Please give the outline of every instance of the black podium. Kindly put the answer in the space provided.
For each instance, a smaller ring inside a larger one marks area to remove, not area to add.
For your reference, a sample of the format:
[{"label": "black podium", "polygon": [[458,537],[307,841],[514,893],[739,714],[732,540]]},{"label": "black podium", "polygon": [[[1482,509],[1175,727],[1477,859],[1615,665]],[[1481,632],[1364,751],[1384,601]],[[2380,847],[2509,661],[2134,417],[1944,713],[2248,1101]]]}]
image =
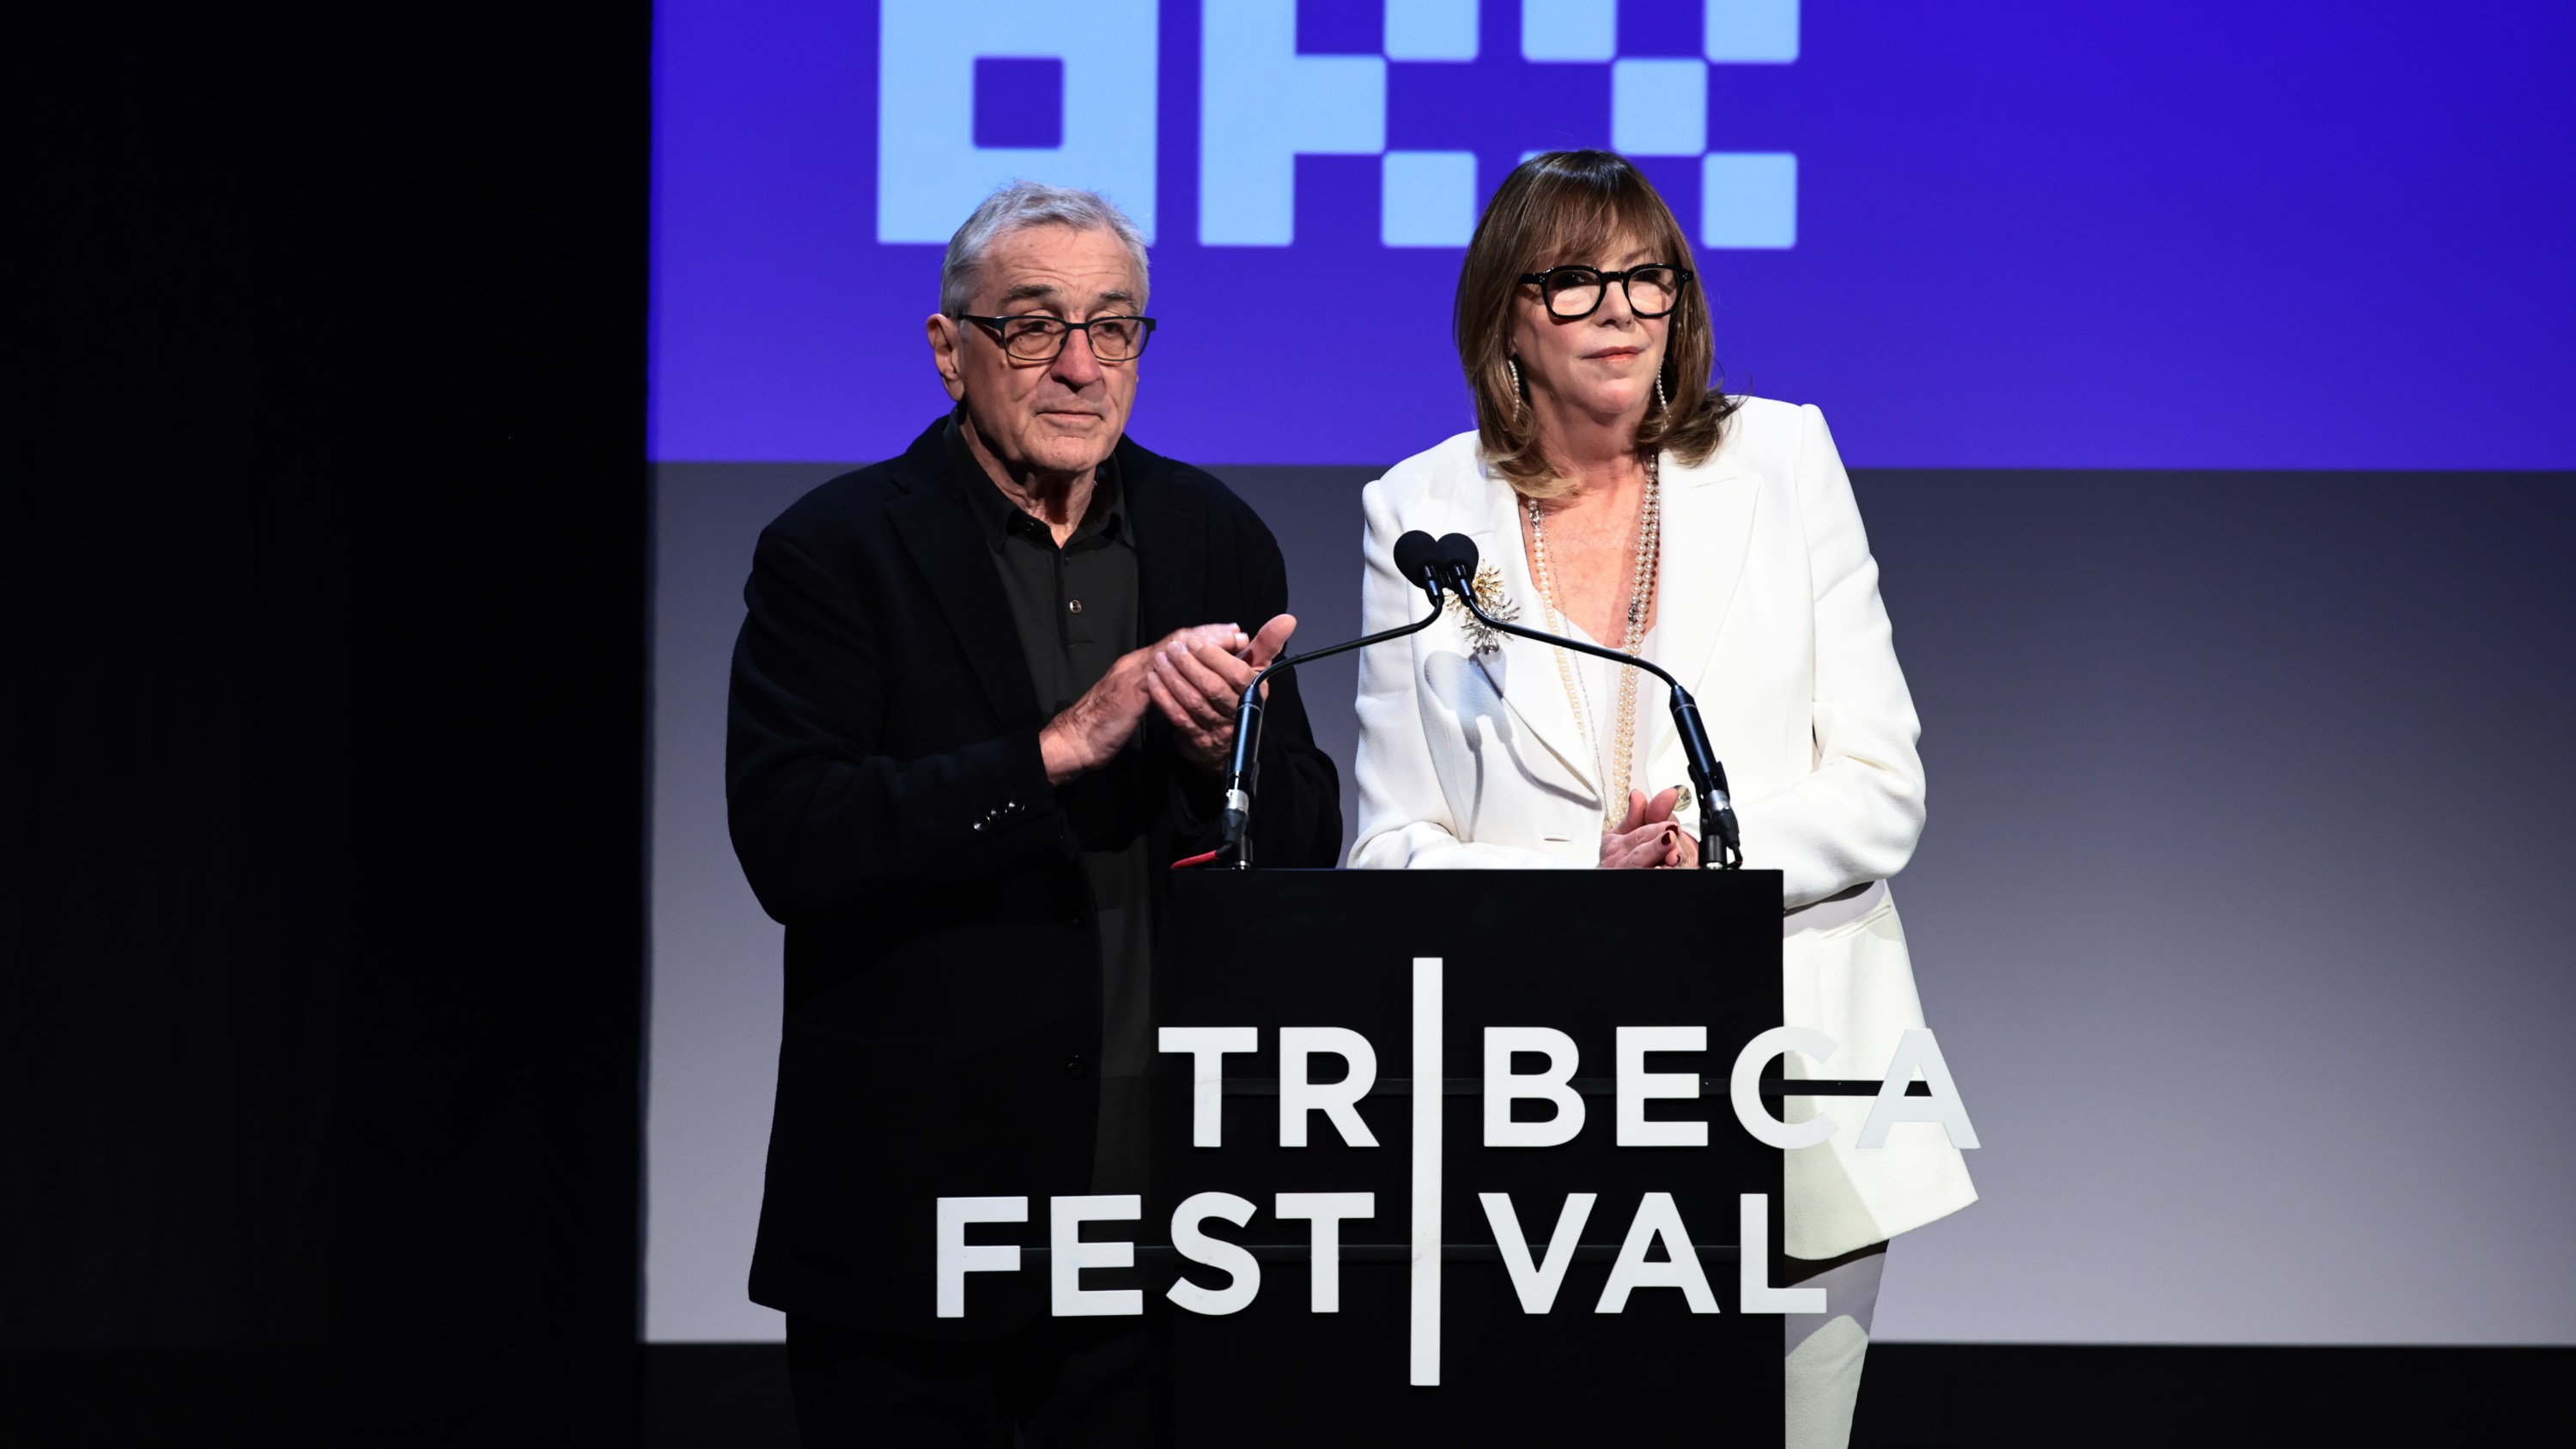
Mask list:
[{"label": "black podium", "polygon": [[[1246,1223],[1204,1222],[1259,1264],[1259,1292],[1234,1312],[1204,1313],[1154,1301],[1169,1336],[1175,1443],[1601,1443],[1666,1427],[1707,1439],[1776,1446],[1782,1438],[1782,1319],[1739,1307],[1740,1195],[1760,1192],[1768,1203],[1764,1284],[1780,1284],[1781,1156],[1743,1133],[1728,1103],[1728,1070],[1745,1042],[1781,1021],[1780,878],[1776,872],[1207,872],[1175,877],[1158,961],[1155,1015],[1166,1034],[1153,1091],[1159,1165],[1149,1224],[1199,1194],[1226,1194],[1257,1209]],[[1557,1121],[1567,1089],[1583,1103],[1582,1128],[1558,1145],[1486,1146],[1488,1028],[1545,1028],[1559,1052],[1504,1055],[1503,1068],[1528,1078],[1579,1053],[1554,1102],[1515,1083],[1507,1121]],[[1357,1032],[1375,1078],[1350,1107],[1373,1146],[1350,1145],[1331,1110],[1300,1110],[1306,1146],[1282,1146],[1281,1077],[1291,1028],[1302,1059],[1288,1067],[1300,1109],[1352,1072],[1327,1045]],[[1545,1313],[1529,1311],[1484,1195],[1507,1194],[1525,1252],[1519,1276],[1536,1286],[1572,1194],[1594,1195]],[[1370,1216],[1347,1215],[1357,1198],[1289,1199],[1340,1205],[1336,1311],[1317,1312],[1312,1220],[1281,1215],[1281,1194],[1370,1194]],[[1227,1274],[1186,1257],[1150,1229],[1149,1278],[1222,1287]],[[1685,1233],[1709,1294],[1681,1287],[1665,1247]],[[1235,1043],[1223,1057],[1168,1049],[1191,1040]],[[1603,1301],[1616,1273],[1654,1282]],[[1619,1145],[1622,1136],[1684,1140],[1684,1145]]]}]

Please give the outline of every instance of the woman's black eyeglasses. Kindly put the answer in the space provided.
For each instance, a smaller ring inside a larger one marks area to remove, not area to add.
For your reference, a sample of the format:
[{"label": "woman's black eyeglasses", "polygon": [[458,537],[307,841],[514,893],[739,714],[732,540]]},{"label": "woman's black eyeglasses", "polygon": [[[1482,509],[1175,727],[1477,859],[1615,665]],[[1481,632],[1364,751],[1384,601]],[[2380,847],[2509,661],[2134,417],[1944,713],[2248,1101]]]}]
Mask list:
[{"label": "woman's black eyeglasses", "polygon": [[1520,283],[1540,286],[1550,316],[1571,321],[1589,316],[1600,308],[1611,282],[1620,283],[1633,314],[1646,319],[1669,315],[1696,274],[1669,264],[1654,263],[1613,272],[1575,264],[1519,276]]},{"label": "woman's black eyeglasses", "polygon": [[1014,358],[1030,361],[1052,361],[1065,349],[1074,330],[1084,330],[1093,355],[1102,362],[1127,362],[1141,355],[1157,321],[1143,316],[1110,316],[1076,323],[1047,315],[979,316],[960,314],[957,320],[979,324]]}]

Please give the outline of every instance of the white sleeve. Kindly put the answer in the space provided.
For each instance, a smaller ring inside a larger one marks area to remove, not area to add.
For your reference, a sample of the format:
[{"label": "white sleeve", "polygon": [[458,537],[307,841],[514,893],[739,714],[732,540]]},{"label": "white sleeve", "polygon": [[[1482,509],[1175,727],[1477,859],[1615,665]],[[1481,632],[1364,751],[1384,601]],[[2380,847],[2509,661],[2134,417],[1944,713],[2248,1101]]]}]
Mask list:
[{"label": "white sleeve", "polygon": [[[1548,868],[1573,864],[1534,850],[1461,840],[1430,755],[1425,708],[1410,637],[1376,645],[1361,652],[1356,710],[1359,729],[1355,775],[1359,796],[1359,828],[1347,863],[1354,868]],[[1418,618],[1428,605],[1419,590],[1400,579],[1391,560],[1392,544],[1405,531],[1389,501],[1385,479],[1366,487],[1362,632],[1375,633]]]},{"label": "white sleeve", "polygon": [[1925,821],[1925,780],[1917,748],[1920,724],[1893,648],[1890,623],[1878,590],[1878,575],[1848,478],[1819,409],[1805,405],[1793,481],[1809,556],[1814,628],[1813,770],[1789,785],[1737,804],[1746,866],[1784,870],[1784,903],[1793,909],[1867,882],[1889,878],[1907,864]]}]

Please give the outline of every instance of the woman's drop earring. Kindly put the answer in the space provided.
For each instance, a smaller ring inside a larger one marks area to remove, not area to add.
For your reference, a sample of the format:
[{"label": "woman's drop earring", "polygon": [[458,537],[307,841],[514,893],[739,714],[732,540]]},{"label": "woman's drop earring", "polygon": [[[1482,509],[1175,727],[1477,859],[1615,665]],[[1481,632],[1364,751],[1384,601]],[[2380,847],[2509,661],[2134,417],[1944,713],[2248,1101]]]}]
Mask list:
[{"label": "woman's drop earring", "polygon": [[1506,363],[1510,378],[1514,402],[1513,417],[1516,421],[1521,417],[1525,409],[1525,400],[1522,381],[1517,366],[1516,359],[1507,356]]},{"label": "woman's drop earring", "polygon": [[1669,411],[1669,404],[1663,380],[1659,371],[1656,380],[1656,393],[1659,411]]}]

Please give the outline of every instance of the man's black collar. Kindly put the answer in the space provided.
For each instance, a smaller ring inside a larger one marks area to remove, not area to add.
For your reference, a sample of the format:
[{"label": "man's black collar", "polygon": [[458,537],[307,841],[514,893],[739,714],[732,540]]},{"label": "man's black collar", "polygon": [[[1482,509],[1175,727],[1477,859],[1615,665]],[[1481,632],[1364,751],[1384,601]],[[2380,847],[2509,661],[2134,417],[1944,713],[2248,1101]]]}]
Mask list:
[{"label": "man's black collar", "polygon": [[[957,414],[952,411],[941,429],[953,483],[965,496],[990,549],[997,554],[1013,531],[1052,542],[1052,534],[1045,522],[1027,513],[993,481],[973,454]],[[1114,450],[1099,467],[1087,513],[1066,542],[1066,547],[1102,534],[1133,547],[1118,451]]]}]

